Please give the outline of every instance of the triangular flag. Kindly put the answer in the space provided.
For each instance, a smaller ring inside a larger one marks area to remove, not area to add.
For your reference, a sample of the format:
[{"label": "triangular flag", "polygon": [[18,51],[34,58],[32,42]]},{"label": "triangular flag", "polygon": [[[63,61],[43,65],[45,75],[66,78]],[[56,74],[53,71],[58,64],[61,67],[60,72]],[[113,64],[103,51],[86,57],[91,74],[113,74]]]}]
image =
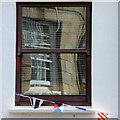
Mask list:
[{"label": "triangular flag", "polygon": [[64,104],[62,104],[59,108],[61,111],[62,113],[64,109]]},{"label": "triangular flag", "polygon": [[64,106],[64,104],[56,103],[54,103],[54,107],[52,111],[53,112],[63,112]]},{"label": "triangular flag", "polygon": [[86,108],[78,107],[80,106],[76,106],[74,107],[82,110],[86,110]]},{"label": "triangular flag", "polygon": [[34,109],[39,108],[44,101],[36,98],[33,98],[33,105]]},{"label": "triangular flag", "polygon": [[97,113],[97,116],[98,120],[104,119],[102,120],[108,119],[108,114],[106,113],[101,112]]},{"label": "triangular flag", "polygon": [[62,112],[60,108],[58,108],[53,111],[54,112]]}]

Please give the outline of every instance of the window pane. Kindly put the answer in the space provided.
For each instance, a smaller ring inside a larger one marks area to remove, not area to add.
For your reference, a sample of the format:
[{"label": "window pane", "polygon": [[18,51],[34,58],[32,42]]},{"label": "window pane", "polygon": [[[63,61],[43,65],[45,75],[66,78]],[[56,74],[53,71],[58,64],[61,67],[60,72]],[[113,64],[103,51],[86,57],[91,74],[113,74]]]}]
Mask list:
[{"label": "window pane", "polygon": [[86,7],[57,7],[57,10],[56,7],[23,7],[22,12],[22,48],[27,49],[82,49],[86,48]]},{"label": "window pane", "polygon": [[23,54],[22,57],[22,93],[29,95],[85,95],[86,93],[86,54],[68,53],[49,53],[51,54],[45,53],[34,53],[30,54]]}]

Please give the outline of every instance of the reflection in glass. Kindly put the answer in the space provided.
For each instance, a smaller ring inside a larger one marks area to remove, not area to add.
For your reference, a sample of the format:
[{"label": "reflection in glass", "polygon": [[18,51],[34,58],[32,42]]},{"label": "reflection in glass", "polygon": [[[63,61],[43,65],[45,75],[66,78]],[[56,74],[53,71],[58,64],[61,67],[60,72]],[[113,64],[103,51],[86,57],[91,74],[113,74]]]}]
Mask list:
[{"label": "reflection in glass", "polygon": [[82,49],[86,48],[86,7],[57,7],[57,12],[55,8],[56,7],[23,7],[22,10],[22,48],[27,49]]},{"label": "reflection in glass", "polygon": [[22,93],[29,95],[82,95],[86,94],[86,56],[85,54],[81,54],[63,53],[56,53],[58,54],[52,53],[50,54],[46,53],[42,54],[36,53],[38,54],[23,54],[22,59]]},{"label": "reflection in glass", "polygon": [[[54,7],[23,7],[22,10],[22,49],[85,49],[86,47],[86,7],[57,7],[57,11]],[[68,53],[49,53],[51,54],[45,53],[29,53],[27,54],[22,54],[22,93],[30,95],[85,95],[86,93],[86,54]]]}]

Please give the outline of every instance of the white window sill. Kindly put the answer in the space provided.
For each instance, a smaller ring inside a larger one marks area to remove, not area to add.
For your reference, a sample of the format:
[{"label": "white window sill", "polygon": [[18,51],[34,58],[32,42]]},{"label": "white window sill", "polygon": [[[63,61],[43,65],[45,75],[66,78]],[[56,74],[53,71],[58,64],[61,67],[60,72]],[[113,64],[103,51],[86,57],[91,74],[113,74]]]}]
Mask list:
[{"label": "white window sill", "polygon": [[[29,106],[18,106],[10,108],[10,112],[13,113],[54,113],[52,112],[53,106],[48,106],[50,107],[46,106],[41,106],[41,108],[35,109],[33,107]],[[86,108],[90,111],[86,111],[71,107],[65,107],[63,113],[96,113],[94,109],[93,111],[91,107],[84,107]]]}]

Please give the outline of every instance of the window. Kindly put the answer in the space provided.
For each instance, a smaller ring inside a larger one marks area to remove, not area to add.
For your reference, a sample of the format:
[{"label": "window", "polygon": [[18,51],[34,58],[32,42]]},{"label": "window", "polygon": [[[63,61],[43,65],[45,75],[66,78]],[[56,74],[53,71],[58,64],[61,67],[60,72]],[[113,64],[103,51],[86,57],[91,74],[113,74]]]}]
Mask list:
[{"label": "window", "polygon": [[[21,93],[26,95],[38,97],[39,98],[72,105],[91,105],[91,3],[87,2],[78,2],[80,3],[74,2],[68,3],[64,2],[64,3],[60,2],[58,3],[52,2],[54,3],[17,3],[17,27],[16,62],[16,93]],[[30,105],[29,99],[16,96],[16,106],[22,105],[26,105],[24,106]],[[51,105],[51,103],[44,102],[43,105]]]}]

